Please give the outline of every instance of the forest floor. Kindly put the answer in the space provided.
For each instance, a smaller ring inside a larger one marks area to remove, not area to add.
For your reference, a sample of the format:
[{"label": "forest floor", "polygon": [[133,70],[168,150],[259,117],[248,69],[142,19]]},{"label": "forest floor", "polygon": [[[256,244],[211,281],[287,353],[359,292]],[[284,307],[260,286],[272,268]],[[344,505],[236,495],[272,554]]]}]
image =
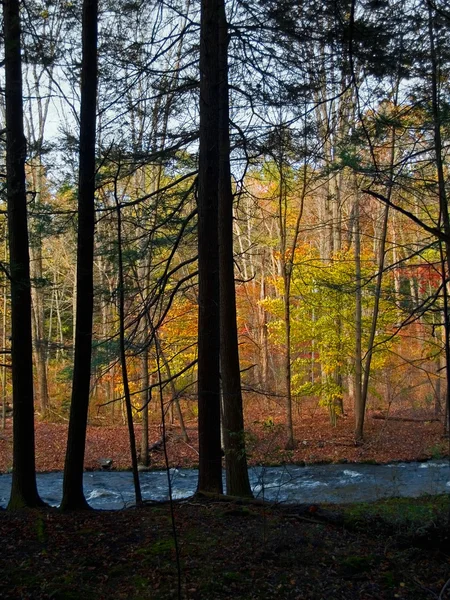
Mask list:
[{"label": "forest floor", "polygon": [[[285,506],[195,498],[174,503],[175,539],[169,504],[151,504],[139,509],[62,514],[55,509],[31,510],[12,513],[0,510],[0,574],[0,598],[7,600],[107,600],[111,599],[150,600],[182,599],[187,600],[332,600],[450,599],[450,579],[449,496],[414,499],[393,499],[375,503],[338,506]],[[283,462],[389,462],[395,460],[422,460],[448,456],[448,440],[443,437],[443,425],[425,412],[398,411],[385,420],[368,415],[365,444],[354,446],[352,417],[340,418],[336,427],[331,427],[326,413],[320,408],[296,416],[297,450],[285,452],[281,410],[263,419],[246,417],[249,425],[248,445],[251,463],[273,464]],[[129,468],[130,462],[126,427],[89,425],[85,468],[99,469],[99,459],[111,458],[115,469]],[[62,470],[67,430],[67,424],[36,421],[37,470],[41,471]],[[188,422],[189,443],[182,440],[179,428],[169,426],[167,444],[171,466],[196,466],[198,454],[194,420]],[[11,423],[0,434],[0,471],[6,472],[11,466]],[[150,444],[161,439],[161,429],[155,421],[150,427]],[[152,452],[151,467],[164,467],[163,452]]]},{"label": "forest floor", "polygon": [[[249,463],[271,465],[287,463],[352,462],[386,463],[393,461],[423,460],[449,456],[449,439],[443,436],[443,422],[435,420],[431,412],[421,409],[400,408],[387,414],[387,419],[379,419],[380,413],[369,413],[366,420],[365,441],[360,445],[354,444],[354,422],[352,414],[339,418],[335,427],[331,426],[328,415],[323,408],[311,406],[295,416],[295,432],[297,447],[292,451],[285,451],[285,434],[282,409],[272,406],[263,417],[254,410],[247,408],[246,416]],[[89,470],[99,469],[101,459],[112,459],[112,469],[129,469],[131,464],[127,426],[122,425],[104,425],[94,418],[88,428],[85,463],[85,468]],[[53,423],[36,420],[36,467],[39,472],[63,470],[67,431],[67,423]],[[170,465],[183,468],[196,466],[198,461],[198,440],[196,428],[196,420],[187,418],[186,423],[189,441],[183,441],[179,427],[169,423],[167,429],[167,447]],[[0,431],[0,473],[9,471],[12,466],[12,425],[9,418],[6,429]],[[162,436],[157,414],[153,415],[149,430],[149,446],[161,440]],[[150,456],[150,468],[164,468],[164,456],[160,445]],[[139,424],[135,425],[138,449],[140,445],[141,428]]]},{"label": "forest floor", "polygon": [[111,512],[92,511],[62,515],[56,509],[13,513],[0,510],[0,538],[3,542],[0,557],[0,595],[1,599],[58,600],[167,600],[274,600],[390,600],[396,598],[415,600],[435,599],[446,600],[450,599],[450,551],[448,531],[449,497],[430,497],[420,500],[390,500],[372,504],[327,508],[312,506],[267,506],[227,501],[192,499],[174,504],[175,542],[169,504]]}]

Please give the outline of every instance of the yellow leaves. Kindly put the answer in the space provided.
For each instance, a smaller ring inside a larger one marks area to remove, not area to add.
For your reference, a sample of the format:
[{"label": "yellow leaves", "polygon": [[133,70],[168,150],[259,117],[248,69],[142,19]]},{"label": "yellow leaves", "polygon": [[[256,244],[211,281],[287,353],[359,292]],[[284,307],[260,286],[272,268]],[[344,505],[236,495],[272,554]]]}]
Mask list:
[{"label": "yellow leaves", "polygon": [[[335,373],[350,374],[354,370],[355,350],[355,332],[356,293],[360,287],[363,313],[362,318],[363,353],[367,350],[376,294],[373,276],[377,266],[370,253],[363,251],[361,258],[361,279],[357,283],[353,251],[343,251],[335,253],[328,262],[321,261],[317,252],[308,245],[303,245],[296,248],[292,276],[290,302],[290,327],[293,393],[300,395],[317,395],[327,404],[341,398],[342,389],[334,383]],[[392,325],[398,318],[398,309],[389,299],[389,294],[382,292],[372,365],[373,370],[380,369],[385,365],[390,349],[395,342],[391,339]],[[269,338],[283,349],[286,343],[286,331],[284,301],[284,283],[282,277],[272,278],[271,283],[278,295],[265,298],[260,304],[272,318],[268,324]],[[309,383],[312,371],[315,373],[313,385]]]}]

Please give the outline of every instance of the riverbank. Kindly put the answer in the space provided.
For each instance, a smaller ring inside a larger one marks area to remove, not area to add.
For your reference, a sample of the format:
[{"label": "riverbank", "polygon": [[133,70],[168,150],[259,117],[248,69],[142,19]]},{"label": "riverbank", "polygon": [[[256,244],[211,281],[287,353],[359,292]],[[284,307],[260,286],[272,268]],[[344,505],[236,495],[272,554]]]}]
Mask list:
[{"label": "riverbank", "polygon": [[194,499],[174,504],[176,542],[174,538],[169,504],[116,512],[90,512],[78,514],[61,514],[55,510],[12,513],[0,512],[0,533],[3,551],[0,555],[0,597],[6,600],[21,598],[37,600],[58,599],[108,600],[113,599],[165,600],[181,598],[185,600],[271,600],[276,597],[282,600],[368,600],[450,598],[450,593],[441,593],[450,575],[446,526],[449,504],[446,496],[411,501],[398,500],[330,509],[313,506],[275,507]]},{"label": "riverbank", "polygon": [[[404,413],[392,413],[388,419],[373,418],[380,415],[368,414],[365,442],[355,447],[353,436],[353,415],[339,419],[336,427],[331,427],[324,409],[297,414],[295,429],[297,448],[292,451],[284,450],[283,412],[272,411],[270,418],[262,420],[251,414],[247,417],[247,443],[250,465],[271,465],[287,463],[310,464],[323,462],[340,463],[387,463],[395,461],[424,460],[448,456],[448,440],[443,435],[443,424],[425,413],[416,414],[413,421],[395,419],[407,419]],[[102,459],[112,460],[112,469],[129,469],[131,464],[129,452],[128,432],[125,426],[92,425],[88,426],[85,465],[86,470],[96,470],[100,468]],[[67,434],[67,423],[52,423],[36,421],[36,467],[39,472],[58,471],[63,469]],[[195,467],[198,462],[198,439],[195,419],[187,422],[188,441],[184,441],[177,426],[168,426],[167,447],[170,465],[184,468]],[[0,472],[5,473],[12,469],[12,428],[10,420],[5,430],[0,430]],[[151,455],[150,467],[156,469],[165,468],[164,456],[160,445]],[[149,428],[150,446],[161,440],[161,430],[159,424],[153,422]],[[136,436],[139,444],[141,426],[136,424]]]}]

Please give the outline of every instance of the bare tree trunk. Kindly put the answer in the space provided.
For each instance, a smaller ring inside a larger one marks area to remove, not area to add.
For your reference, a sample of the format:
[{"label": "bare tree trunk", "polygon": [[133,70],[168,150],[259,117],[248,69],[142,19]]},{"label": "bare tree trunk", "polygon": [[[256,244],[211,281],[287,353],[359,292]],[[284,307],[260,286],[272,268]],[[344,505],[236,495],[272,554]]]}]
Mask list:
[{"label": "bare tree trunk", "polygon": [[[2,348],[4,352],[6,352],[7,340],[7,313],[8,293],[7,282],[5,277],[3,291],[2,314]],[[2,400],[2,429],[5,429],[6,425],[6,414],[7,392],[6,388],[7,380],[7,376],[6,355],[5,355],[1,369]],[[5,234],[4,255],[4,263],[7,264],[7,240]]]},{"label": "bare tree trunk", "polygon": [[142,425],[141,440],[140,462],[142,465],[147,467],[149,464],[149,406],[151,398],[150,381],[148,365],[149,353],[148,347],[145,347],[140,357],[141,366],[140,370],[141,374],[141,384],[142,388],[141,397],[141,421]]},{"label": "bare tree trunk", "polygon": [[34,283],[31,290],[32,298],[32,308],[33,354],[36,371],[37,397],[40,410],[42,416],[44,417],[49,406],[48,382],[47,377],[47,342],[45,338],[44,311],[44,302],[42,290],[39,287],[43,277],[42,268],[42,247],[31,248],[32,267],[31,273]]},{"label": "bare tree trunk", "polygon": [[290,303],[290,288],[291,274],[289,270],[291,267],[291,263],[286,263],[284,266],[283,280],[284,278],[284,319],[285,339],[284,372],[286,395],[286,412],[287,440],[285,446],[286,450],[291,450],[295,448],[295,442],[293,424],[293,418],[291,376],[291,326]]},{"label": "bare tree trunk", "polygon": [[442,406],[441,402],[442,396],[441,373],[442,365],[442,358],[439,346],[438,349],[437,356],[435,361],[436,383],[434,391],[434,414],[437,418],[442,415]]},{"label": "bare tree trunk", "polygon": [[222,493],[222,463],[220,433],[220,379],[219,370],[220,356],[219,269],[218,226],[219,124],[220,80],[218,39],[219,29],[219,13],[222,0],[202,0],[201,6],[200,53],[200,131],[199,154],[198,195],[198,257],[199,287],[198,298],[199,306],[198,329],[198,419],[199,441],[199,469],[198,492]]},{"label": "bare tree trunk", "polygon": [[[30,247],[30,272],[32,283],[31,291],[32,301],[32,319],[33,353],[36,375],[36,390],[37,402],[42,416],[44,416],[49,406],[49,399],[47,375],[47,342],[45,334],[44,300],[42,244],[42,233],[38,226],[30,227],[30,236],[31,240]],[[41,201],[43,190],[43,167],[38,156],[37,160],[32,161],[31,170],[31,179],[34,195],[34,206],[38,207]],[[40,145],[44,125],[42,121],[39,125],[39,140],[34,142]],[[28,134],[32,139],[36,136]],[[42,109],[38,112],[42,115]],[[34,127],[30,128],[34,133]]]},{"label": "bare tree trunk", "polygon": [[175,408],[180,426],[182,438],[184,442],[189,442],[189,437],[186,429],[184,420],[179,401],[178,394],[176,389],[174,380],[172,376],[170,365],[163,351],[158,337],[155,335],[155,341],[158,345],[158,351],[165,368],[167,376],[171,390],[172,397],[171,402],[172,412],[173,414],[173,406]]},{"label": "bare tree trunk", "polygon": [[220,358],[223,401],[223,413],[227,494],[237,496],[252,496],[247,467],[245,435],[239,357],[234,270],[233,235],[233,194],[231,184],[230,156],[229,118],[228,59],[228,29],[224,2],[220,2],[219,46],[220,52],[220,114],[219,137],[220,151],[219,194],[219,234],[220,292]]},{"label": "bare tree trunk", "polygon": [[446,417],[447,432],[450,432],[450,317],[448,313],[449,306],[448,297],[448,280],[450,276],[450,224],[443,159],[442,155],[443,149],[441,131],[441,108],[439,98],[439,69],[435,39],[435,26],[432,2],[427,0],[429,18],[428,22],[429,28],[430,55],[432,66],[431,79],[432,87],[431,91],[434,137],[434,145],[438,183],[439,207],[439,226],[443,228],[446,238],[445,244],[440,243],[442,279],[443,286],[444,306],[445,346],[447,387],[446,394]]},{"label": "bare tree trunk", "polygon": [[[378,325],[379,309],[381,296],[386,254],[386,245],[390,212],[389,205],[392,195],[392,183],[394,172],[394,165],[396,149],[396,130],[393,126],[391,135],[389,161],[389,179],[387,191],[387,197],[388,201],[385,205],[383,210],[381,232],[377,254],[378,259],[374,301],[374,305],[372,313],[371,325],[364,368],[360,402],[361,408],[359,415],[356,415],[355,432],[355,439],[357,442],[363,440],[364,430],[364,422],[367,402],[372,359],[373,355],[376,334]],[[398,80],[395,89],[394,104],[396,107],[399,87],[400,83]]]},{"label": "bare tree trunk", "polygon": [[90,390],[93,316],[93,273],[95,214],[95,144],[96,122],[97,80],[97,54],[98,0],[83,0],[82,26],[83,48],[81,75],[80,144],[79,157],[78,228],[76,289],[76,323],[74,369],[68,438],[64,473],[62,509],[68,510],[89,509],[83,490],[83,475],[86,435]]},{"label": "bare tree trunk", "polygon": [[355,185],[355,192],[356,196],[355,201],[354,236],[355,244],[354,248],[355,264],[355,367],[354,401],[355,417],[355,437],[358,442],[362,439],[362,435],[364,420],[365,407],[362,394],[362,289],[361,266],[360,226],[359,192]]},{"label": "bare tree trunk", "polygon": [[117,234],[118,265],[119,307],[119,331],[120,359],[124,392],[126,412],[130,449],[136,506],[142,505],[142,497],[140,484],[138,467],[135,435],[130,392],[128,375],[126,351],[125,336],[125,289],[122,246],[122,229],[121,208],[116,194]]},{"label": "bare tree trunk", "polygon": [[[260,334],[259,338],[260,356],[260,379],[259,383],[261,388],[265,391],[269,390],[269,379],[268,375],[269,371],[269,360],[268,339],[267,316],[266,310],[261,306],[259,306],[259,326]],[[263,300],[266,296],[264,264],[262,264],[260,291],[260,299]]]},{"label": "bare tree trunk", "polygon": [[26,142],[24,132],[20,34],[20,16],[18,0],[4,0],[3,5],[3,25],[5,60],[6,148],[7,194],[7,206],[9,233],[12,339],[13,421],[13,465],[12,486],[8,509],[43,506],[37,490],[35,472],[35,450],[32,355],[31,308],[31,295],[25,175]]}]

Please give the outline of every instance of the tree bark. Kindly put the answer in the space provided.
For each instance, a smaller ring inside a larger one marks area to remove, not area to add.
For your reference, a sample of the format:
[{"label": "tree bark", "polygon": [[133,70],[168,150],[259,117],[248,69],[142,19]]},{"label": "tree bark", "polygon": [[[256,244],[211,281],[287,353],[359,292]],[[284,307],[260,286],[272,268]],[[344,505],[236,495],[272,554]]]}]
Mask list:
[{"label": "tree bark", "polygon": [[140,366],[142,391],[140,395],[141,401],[141,421],[142,425],[140,459],[140,464],[146,467],[149,466],[149,430],[149,404],[151,399],[150,380],[148,365],[149,353],[148,347],[145,347],[140,357]]},{"label": "tree bark", "polygon": [[31,292],[32,294],[32,316],[33,350],[34,360],[36,371],[37,393],[37,400],[41,415],[45,415],[49,405],[49,400],[47,370],[47,341],[45,337],[44,303],[43,292],[40,286],[40,281],[43,277],[42,266],[42,242],[40,238],[38,244],[35,248],[31,248],[32,263],[31,264],[31,271],[34,282]]},{"label": "tree bark", "polygon": [[355,438],[357,442],[362,441],[365,412],[365,402],[362,393],[362,379],[363,375],[362,362],[362,289],[361,266],[360,218],[359,197],[356,180],[355,183],[355,188],[354,235],[355,245],[354,249],[355,265],[355,364],[354,399],[355,423]]},{"label": "tree bark", "polygon": [[440,243],[442,281],[443,285],[444,307],[445,348],[447,389],[446,390],[446,424],[447,432],[450,432],[450,318],[448,312],[448,280],[450,276],[450,222],[444,168],[441,128],[441,110],[439,94],[439,77],[440,69],[438,63],[438,54],[435,39],[435,26],[432,2],[427,0],[430,49],[430,56],[432,65],[431,80],[431,88],[433,123],[434,145],[438,186],[439,208],[439,225],[444,231],[446,238],[445,244]]},{"label": "tree bark", "polygon": [[132,468],[136,506],[142,505],[142,495],[141,491],[137,459],[136,442],[134,427],[127,364],[125,336],[125,301],[124,276],[122,242],[122,227],[121,208],[116,194],[117,232],[118,256],[119,314],[119,333],[120,359],[125,402]]},{"label": "tree bark", "polygon": [[93,313],[93,274],[95,211],[94,201],[95,191],[95,146],[96,124],[97,72],[98,0],[83,0],[82,29],[83,45],[81,85],[80,132],[79,161],[78,213],[77,265],[76,285],[77,289],[76,307],[75,354],[69,429],[64,474],[62,510],[73,510],[90,508],[83,493],[83,473],[90,388]]},{"label": "tree bark", "polygon": [[7,204],[9,235],[10,264],[12,341],[13,423],[13,467],[12,486],[8,509],[43,506],[37,490],[35,472],[34,421],[31,316],[31,295],[25,170],[26,142],[24,134],[20,32],[20,17],[18,0],[3,1],[3,27],[5,54],[6,154],[7,188]]},{"label": "tree bark", "polygon": [[219,321],[219,262],[218,231],[219,121],[219,53],[217,44],[219,29],[219,11],[221,0],[201,0],[200,62],[200,131],[199,154],[198,195],[198,255],[199,289],[198,298],[199,306],[198,329],[198,419],[199,441],[199,471],[198,492],[222,493],[222,468],[220,436],[220,396],[219,355],[220,342]]},{"label": "tree bark", "polygon": [[246,455],[243,408],[239,356],[235,286],[234,270],[233,233],[233,195],[231,183],[229,120],[228,55],[228,28],[224,2],[220,2],[219,48],[220,52],[220,128],[219,133],[220,155],[219,188],[219,251],[220,273],[220,359],[223,402],[224,433],[227,495],[251,497],[252,493],[249,480]]}]

